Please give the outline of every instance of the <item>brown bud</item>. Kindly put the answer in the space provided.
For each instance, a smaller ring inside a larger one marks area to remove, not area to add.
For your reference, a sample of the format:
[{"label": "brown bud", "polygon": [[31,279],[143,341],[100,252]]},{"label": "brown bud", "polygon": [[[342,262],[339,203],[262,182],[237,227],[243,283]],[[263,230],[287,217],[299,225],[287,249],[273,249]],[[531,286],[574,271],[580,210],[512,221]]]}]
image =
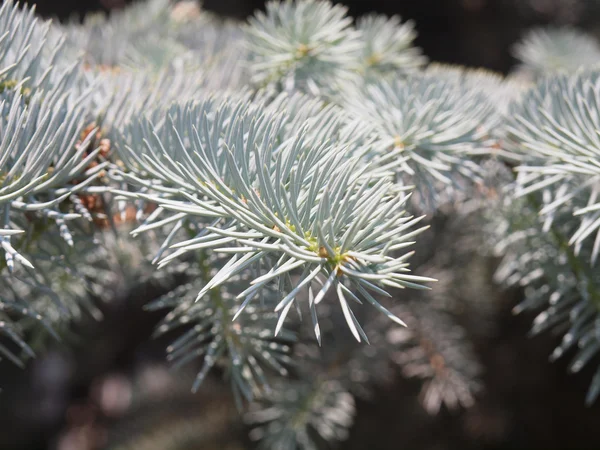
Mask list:
[{"label": "brown bud", "polygon": [[107,157],[110,151],[111,147],[111,141],[105,138],[100,140],[100,155],[103,157]]},{"label": "brown bud", "polygon": [[95,127],[96,129],[96,124],[93,122],[86,126],[80,135],[80,142],[84,140],[90,134]]}]

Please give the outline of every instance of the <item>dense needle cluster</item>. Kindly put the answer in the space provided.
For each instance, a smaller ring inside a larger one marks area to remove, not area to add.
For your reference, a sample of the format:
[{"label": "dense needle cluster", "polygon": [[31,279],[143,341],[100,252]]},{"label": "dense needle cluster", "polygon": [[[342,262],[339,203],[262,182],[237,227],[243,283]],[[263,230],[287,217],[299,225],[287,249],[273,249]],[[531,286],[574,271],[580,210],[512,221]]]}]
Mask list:
[{"label": "dense needle cluster", "polygon": [[[109,300],[115,289],[132,290],[145,281],[162,282],[168,294],[149,301],[148,310],[167,310],[155,334],[176,334],[166,353],[176,366],[203,360],[193,388],[197,390],[213,368],[220,368],[231,384],[239,409],[251,408],[252,435],[266,448],[316,448],[316,442],[345,439],[352,421],[355,395],[367,395],[371,385],[387,382],[396,366],[403,376],[423,379],[422,402],[429,413],[472,406],[480,386],[481,369],[458,311],[468,307],[490,320],[493,308],[452,285],[466,279],[453,271],[486,240],[502,258],[496,281],[525,289],[521,309],[541,308],[533,332],[555,327],[567,332],[552,358],[579,346],[570,369],[578,372],[599,351],[598,320],[600,297],[594,266],[600,249],[599,163],[600,81],[594,66],[600,55],[596,41],[568,30],[533,31],[515,48],[522,65],[510,78],[482,71],[431,64],[414,44],[414,23],[376,15],[352,19],[343,6],[315,0],[270,2],[243,25],[217,19],[188,1],[148,0],[112,14],[89,16],[81,23],[49,23],[35,17],[34,9],[6,0],[0,10],[0,240],[5,260],[0,265],[0,333],[9,337],[0,344],[0,353],[18,363],[34,352],[25,342],[40,322],[48,333],[58,334],[73,318],[102,316],[95,299]],[[458,217],[482,225],[459,239],[450,223]],[[591,403],[600,391],[600,375],[595,376],[588,398]],[[439,292],[423,297],[437,278],[443,278]]]}]

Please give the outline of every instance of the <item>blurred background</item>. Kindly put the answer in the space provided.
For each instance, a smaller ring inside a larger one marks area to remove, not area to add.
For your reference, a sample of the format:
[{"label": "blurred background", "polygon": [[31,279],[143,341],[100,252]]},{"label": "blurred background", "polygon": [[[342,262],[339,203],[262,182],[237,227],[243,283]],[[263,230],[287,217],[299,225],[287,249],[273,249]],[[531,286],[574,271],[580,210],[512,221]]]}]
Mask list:
[{"label": "blurred background", "polygon": [[[348,6],[352,15],[357,16],[370,12],[376,12],[389,15],[398,14],[405,19],[412,19],[416,22],[419,35],[416,42],[432,60],[485,67],[506,73],[515,62],[510,52],[511,45],[530,27],[544,24],[575,25],[592,33],[600,20],[600,2],[596,0],[347,0],[342,3]],[[35,2],[38,6],[38,12],[44,16],[63,19],[88,12],[122,7],[131,0],[40,0]],[[225,16],[243,19],[264,5],[263,0],[206,0],[202,2],[203,8]]]},{"label": "blurred background", "polygon": [[[195,370],[171,372],[165,362],[166,340],[151,339],[152,331],[162,314],[145,312],[142,305],[161,294],[160,287],[150,285],[125,293],[104,308],[105,320],[78,324],[72,328],[72,337],[61,343],[52,342],[43,355],[22,369],[0,360],[0,449],[12,450],[173,449],[244,449],[252,447],[227,387],[220,380],[218,372],[212,374],[198,394],[192,395],[189,389]],[[484,368],[484,389],[471,409],[454,412],[443,410],[436,416],[427,415],[418,401],[421,382],[399,378],[375,390],[369,400],[357,400],[357,414],[349,439],[339,445],[343,449],[414,449],[418,450],[483,449],[600,449],[600,403],[586,409],[583,401],[592,373],[587,369],[575,376],[566,374],[567,361],[550,364],[547,357],[556,344],[551,334],[528,339],[532,315],[513,316],[511,310],[519,298],[519,292],[505,292],[499,297],[494,332],[474,340],[475,351]],[[515,64],[510,47],[531,27],[544,24],[573,25],[596,35],[600,29],[600,1],[585,0],[345,0],[353,15],[376,12],[414,20],[419,34],[416,42],[433,61],[484,67],[507,74]],[[37,0],[38,14],[62,20],[94,11],[107,11],[125,6],[125,0]],[[205,0],[202,7],[221,15],[243,19],[264,4],[258,0]]]}]

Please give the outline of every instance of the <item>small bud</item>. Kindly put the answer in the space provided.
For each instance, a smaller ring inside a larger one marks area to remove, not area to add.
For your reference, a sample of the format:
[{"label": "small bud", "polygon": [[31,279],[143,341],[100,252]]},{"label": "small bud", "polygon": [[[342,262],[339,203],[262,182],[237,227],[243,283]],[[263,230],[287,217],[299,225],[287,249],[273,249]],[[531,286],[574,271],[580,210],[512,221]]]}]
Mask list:
[{"label": "small bud", "polygon": [[111,147],[111,141],[105,138],[100,140],[100,155],[103,157],[107,157],[110,151]]}]

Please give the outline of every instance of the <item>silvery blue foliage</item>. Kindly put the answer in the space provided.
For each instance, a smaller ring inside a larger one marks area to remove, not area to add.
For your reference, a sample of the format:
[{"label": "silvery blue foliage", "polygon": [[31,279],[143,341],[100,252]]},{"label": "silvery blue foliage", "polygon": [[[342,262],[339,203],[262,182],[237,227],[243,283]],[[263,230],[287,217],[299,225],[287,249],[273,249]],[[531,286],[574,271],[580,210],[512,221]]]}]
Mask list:
[{"label": "silvery blue foliage", "polygon": [[94,74],[93,81],[95,88],[91,94],[91,107],[92,115],[103,129],[105,134],[112,139],[118,139],[117,135],[121,127],[135,117],[150,109],[168,108],[182,94],[187,100],[203,96],[207,90],[207,79],[197,64],[186,64],[181,66],[169,67],[150,73],[142,71],[122,70],[117,72],[105,71]]},{"label": "silvery blue foliage", "polygon": [[597,158],[600,146],[597,130],[600,99],[598,75],[595,71],[581,73],[573,76],[561,75],[548,78],[542,81],[525,95],[510,111],[510,119],[507,124],[506,147],[514,152],[521,160],[518,170],[517,185],[517,195],[524,196],[534,193],[541,193],[543,204],[539,212],[546,221],[546,229],[552,226],[553,221],[563,215],[572,216],[571,223],[579,222],[579,226],[569,237],[569,244],[575,246],[575,254],[579,253],[585,240],[594,238],[591,259],[595,261],[599,252],[600,238],[597,232],[600,226],[599,205],[596,200],[597,195],[598,169]]},{"label": "silvery blue foliage", "polygon": [[392,75],[397,76],[404,73],[416,71],[426,64],[427,60],[419,48],[413,46],[413,42],[416,37],[413,21],[402,22],[398,16],[389,17],[373,14],[357,19],[356,28],[361,33],[362,49],[362,65],[361,69],[366,77]]},{"label": "silvery blue foliage", "polygon": [[50,30],[50,24],[43,22],[35,16],[35,7],[22,9],[14,1],[10,0],[3,3],[0,9],[0,30],[2,30],[1,40],[2,46],[0,52],[0,74],[4,79],[15,80],[27,80],[35,86],[41,84],[49,75],[49,70],[60,53],[60,43],[53,50],[44,45]]},{"label": "silvery blue foliage", "polygon": [[340,95],[345,108],[352,116],[372,126],[377,137],[376,150],[380,155],[396,151],[403,160],[398,171],[399,176],[406,184],[415,186],[416,199],[421,210],[432,211],[445,202],[454,201],[461,190],[466,191],[471,183],[480,182],[483,172],[476,158],[488,153],[493,142],[491,138],[491,125],[496,122],[497,113],[487,96],[470,87],[468,83],[462,82],[459,75],[441,76],[435,73],[413,75],[404,80],[372,82],[357,87],[349,83]]},{"label": "silvery blue foliage", "polygon": [[347,76],[358,67],[356,55],[361,49],[360,33],[352,28],[352,19],[346,15],[348,9],[342,6],[314,0],[295,2],[290,0],[283,2],[267,2],[265,13],[259,12],[250,20],[246,38],[251,76],[251,80],[255,85],[264,86],[273,83],[279,83],[282,89],[305,89],[306,83],[311,82],[321,84],[339,77]]},{"label": "silvery blue foliage", "polygon": [[412,22],[401,23],[399,17],[369,16],[359,19],[354,27],[345,7],[320,1],[288,2],[268,2],[265,13],[258,12],[250,21],[250,26],[246,28],[247,61],[252,83],[260,87],[268,87],[277,91],[294,90],[320,95],[331,91],[333,87],[342,81],[401,76],[417,70],[427,62],[419,48],[412,46],[416,36]]},{"label": "silvery blue foliage", "polygon": [[[594,70],[540,77],[557,66],[569,70],[596,58],[597,44],[572,32],[535,32],[518,48],[519,57],[539,81],[530,91],[527,82],[483,71],[430,64],[414,44],[414,23],[378,16],[350,19],[345,7],[318,0],[271,2],[244,25],[220,20],[186,2],[150,0],[109,15],[86,18],[82,24],[48,24],[9,0],[0,7],[0,236],[5,262],[0,265],[0,332],[18,344],[0,345],[1,354],[19,363],[18,352],[33,353],[22,338],[36,322],[54,334],[72,318],[101,315],[91,297],[106,299],[148,281],[184,280],[147,306],[151,309],[168,309],[155,334],[178,333],[167,349],[168,359],[179,365],[203,359],[193,389],[197,389],[213,367],[222,368],[240,405],[254,401],[249,419],[257,425],[252,433],[267,448],[316,448],[316,442],[345,439],[354,411],[353,394],[364,395],[372,384],[384,382],[394,362],[405,376],[424,379],[423,404],[429,413],[473,405],[481,373],[464,328],[456,323],[452,305],[482,305],[445,288],[421,302],[417,299],[439,275],[459,284],[447,263],[478,247],[462,239],[426,239],[422,232],[435,221],[420,215],[474,217],[489,208],[496,251],[503,259],[496,281],[525,288],[521,309],[541,309],[532,331],[557,327],[566,333],[553,358],[579,347],[570,369],[578,372],[599,351],[597,278],[592,267],[600,250],[600,208],[598,204],[598,74]],[[497,175],[498,160],[506,158],[516,166],[516,178]],[[591,403],[600,391],[600,378],[597,374],[587,397]],[[316,338],[307,343],[299,318]]]},{"label": "silvery blue foliage", "polygon": [[[11,319],[21,317],[43,323],[49,331],[51,325],[69,317],[79,316],[82,307],[98,317],[94,306],[76,301],[67,301],[56,291],[69,291],[57,286],[73,273],[69,261],[85,232],[80,220],[92,219],[79,197],[96,189],[93,185],[108,163],[96,160],[102,149],[93,147],[93,130],[83,133],[88,115],[87,107],[91,88],[88,78],[82,75],[76,63],[61,61],[62,39],[50,39],[49,26],[35,17],[33,9],[23,8],[7,0],[0,9],[0,22],[3,39],[0,87],[0,177],[0,206],[2,210],[2,229],[0,233],[3,253],[2,274],[2,333],[12,338],[28,355],[33,353],[22,339],[23,323],[16,323]],[[3,346],[3,353],[15,361],[19,357]],[[79,295],[64,295],[72,300]],[[64,269],[61,275],[58,268]]]},{"label": "silvery blue foliage", "polygon": [[[4,213],[2,234],[7,266],[11,271],[15,261],[32,268],[31,264],[10,245],[11,236],[26,231],[14,222],[13,214],[24,215],[28,213],[49,219],[58,225],[65,240],[70,243],[70,233],[65,221],[79,218],[79,214],[64,213],[56,209],[58,205],[90,184],[98,174],[103,165],[87,168],[101,149],[88,152],[90,136],[86,136],[83,142],[78,142],[84,124],[80,110],[71,106],[64,98],[54,99],[51,94],[42,99],[42,93],[37,93],[26,99],[17,92],[5,96],[0,106],[2,110],[2,142],[0,148],[0,166],[2,170],[3,185],[0,200]],[[78,183],[72,183],[81,176],[85,181]]]},{"label": "silvery blue foliage", "polygon": [[[484,69],[477,69],[459,66],[436,63],[430,63],[424,71],[428,75],[432,77],[448,80],[463,86],[463,89],[471,90],[488,98],[492,108],[495,112],[485,116],[486,122],[484,126],[488,132],[495,133],[502,122],[504,117],[511,102],[517,98],[524,89],[530,87],[527,83],[506,77],[506,78],[495,72]],[[495,155],[499,155],[502,149],[494,147]]]},{"label": "silvery blue foliage", "polygon": [[561,28],[549,27],[532,29],[514,46],[513,51],[514,55],[521,63],[519,70],[525,75],[534,79],[539,78],[556,71],[573,72],[584,66],[597,66],[600,62],[600,46],[594,38],[572,28],[567,27]]},{"label": "silvery blue foliage", "polygon": [[[534,206],[525,200],[517,201],[505,206],[505,220],[492,222],[501,238],[496,241],[496,252],[503,257],[496,275],[497,282],[524,289],[525,298],[515,309],[515,313],[526,311],[537,311],[530,334],[535,335],[550,330],[563,337],[549,358],[552,362],[563,356],[572,358],[568,370],[572,373],[580,372],[600,350],[598,339],[598,278],[589,262],[589,250],[578,257],[573,252],[565,238],[570,228],[567,222],[554,223],[550,231],[543,231]],[[595,375],[586,398],[586,403],[591,404],[596,400],[600,390],[600,376]]]},{"label": "silvery blue foliage", "polygon": [[289,355],[290,349],[296,338],[294,333],[284,329],[276,339],[271,329],[277,323],[277,314],[273,312],[276,291],[272,289],[263,289],[260,294],[260,303],[247,307],[237,320],[231,320],[236,316],[238,308],[236,297],[238,287],[249,281],[248,276],[235,278],[217,290],[213,290],[210,295],[204,296],[200,301],[196,301],[197,292],[204,287],[203,272],[214,266],[223,265],[215,261],[205,259],[185,270],[186,274],[196,280],[182,285],[151,303],[149,309],[172,308],[155,330],[157,335],[166,333],[178,327],[189,327],[190,329],[184,333],[167,348],[168,358],[178,366],[185,364],[200,356],[204,357],[204,363],[194,382],[193,391],[197,390],[212,367],[220,364],[223,357],[227,361],[224,365],[230,379],[238,407],[242,409],[242,400],[251,401],[265,391],[269,391],[269,370],[283,376],[287,376],[292,361]]},{"label": "silvery blue foliage", "polygon": [[[502,237],[498,242],[497,253],[505,256],[496,277],[503,283],[523,287],[525,291],[525,300],[515,311],[534,310],[539,312],[532,329],[534,334],[550,329],[556,330],[563,336],[562,341],[551,356],[552,360],[559,358],[574,348],[578,349],[568,370],[577,372],[590,362],[600,349],[597,338],[598,282],[594,265],[598,256],[600,242],[597,209],[597,169],[598,141],[597,137],[598,107],[598,75],[596,70],[582,69],[574,74],[550,74],[540,81],[511,105],[503,130],[503,146],[518,162],[516,180],[505,189],[504,221],[496,230]],[[587,403],[594,402],[600,391],[600,376],[595,376],[587,396]]]},{"label": "silvery blue foliage", "polygon": [[332,442],[346,440],[348,433],[348,429],[352,422],[355,406],[352,396],[338,383],[334,381],[316,381],[312,383],[287,383],[276,390],[267,398],[262,409],[257,405],[255,409],[248,413],[248,420],[254,427],[251,433],[251,438],[261,441],[261,448],[282,450],[286,449],[315,450],[319,447],[315,440],[316,435],[327,442]]},{"label": "silvery blue foliage", "polygon": [[[194,238],[171,244],[176,251],[162,259],[161,266],[188,252],[209,249],[233,255],[231,259],[199,292],[198,299],[252,266],[267,260],[270,269],[256,277],[247,289],[237,295],[241,312],[264,287],[277,282],[281,298],[274,311],[282,313],[275,329],[276,336],[302,287],[311,293],[309,302],[315,335],[320,339],[317,306],[329,291],[335,291],[348,324],[357,340],[364,339],[364,333],[356,320],[348,302],[365,300],[394,320],[399,321],[374,298],[372,294],[385,294],[386,287],[421,288],[419,283],[431,280],[406,273],[408,254],[393,257],[393,252],[411,245],[410,239],[421,230],[413,228],[421,220],[407,215],[402,208],[407,196],[395,192],[389,179],[372,180],[368,171],[359,167],[360,155],[349,158],[341,145],[317,143],[301,134],[286,136],[282,128],[288,118],[284,114],[270,115],[258,105],[249,106],[242,101],[208,99],[200,102],[174,107],[155,124],[146,119],[133,124],[145,148],[123,147],[122,160],[132,171],[118,174],[146,191],[133,196],[157,203],[168,216],[156,224],[179,223],[185,220],[200,220],[207,224]],[[294,283],[289,276],[294,269],[301,272],[300,280]],[[316,283],[321,285],[312,296]],[[143,226],[144,231],[153,227]]]},{"label": "silvery blue foliage", "polygon": [[[152,0],[144,2],[137,2],[128,8],[118,11],[113,11],[108,17],[103,14],[93,14],[85,17],[83,24],[79,24],[75,21],[59,28],[66,37],[66,45],[75,51],[82,52],[85,63],[91,66],[113,67],[122,64],[126,59],[133,46],[142,45],[150,39],[157,37],[163,38],[152,42],[158,45],[149,57],[148,62],[154,61],[158,64],[166,62],[160,58],[152,59],[164,51],[171,51],[175,50],[175,54],[183,52],[185,47],[177,47],[175,40],[167,39],[170,25],[170,2],[166,0]],[[165,47],[160,45],[161,41]]]}]

